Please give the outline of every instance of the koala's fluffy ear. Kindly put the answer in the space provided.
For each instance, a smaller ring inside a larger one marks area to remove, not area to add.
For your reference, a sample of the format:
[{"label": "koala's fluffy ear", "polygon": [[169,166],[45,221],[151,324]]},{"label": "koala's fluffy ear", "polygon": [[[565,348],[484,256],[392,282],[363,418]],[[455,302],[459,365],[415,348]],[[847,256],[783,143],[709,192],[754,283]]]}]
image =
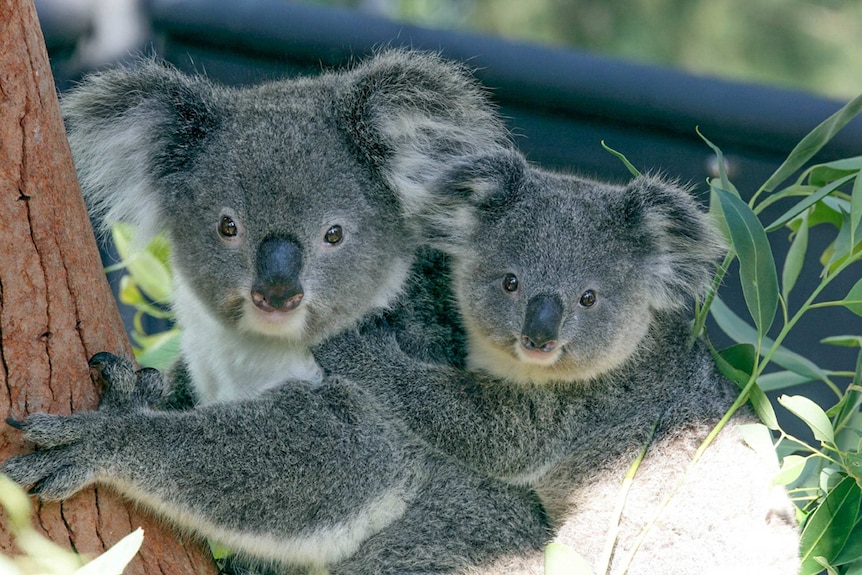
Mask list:
[{"label": "koala's fluffy ear", "polygon": [[427,187],[430,199],[419,213],[423,238],[433,247],[449,253],[456,253],[461,249],[470,249],[470,234],[480,219],[490,217],[516,200],[521,193],[528,165],[525,158],[514,150],[498,150],[493,152],[463,158],[439,173],[435,180]]},{"label": "koala's fluffy ear", "polygon": [[681,307],[702,294],[713,277],[718,259],[726,252],[726,246],[710,218],[698,205],[688,190],[654,176],[642,176],[633,180],[625,189],[625,216],[629,224],[639,227],[648,243],[647,252],[649,256],[645,266],[650,284],[649,292],[653,309],[665,309]]},{"label": "koala's fluffy ear", "polygon": [[489,101],[485,91],[464,66],[444,59],[433,53],[399,50],[384,51],[353,70],[348,87],[345,126],[360,152],[380,173],[398,195],[408,216],[419,213],[429,202],[429,184],[439,178],[441,173],[461,158],[509,146],[508,133]]},{"label": "koala's fluffy ear", "polygon": [[61,105],[70,145],[83,192],[92,215],[102,222],[103,232],[116,222],[127,222],[137,226],[139,240],[144,241],[160,231],[164,203],[162,199],[171,189],[166,180],[192,163],[201,141],[218,126],[218,115],[213,112],[213,87],[203,78],[186,76],[166,64],[145,59],[132,67],[115,69],[88,77],[62,98]]}]

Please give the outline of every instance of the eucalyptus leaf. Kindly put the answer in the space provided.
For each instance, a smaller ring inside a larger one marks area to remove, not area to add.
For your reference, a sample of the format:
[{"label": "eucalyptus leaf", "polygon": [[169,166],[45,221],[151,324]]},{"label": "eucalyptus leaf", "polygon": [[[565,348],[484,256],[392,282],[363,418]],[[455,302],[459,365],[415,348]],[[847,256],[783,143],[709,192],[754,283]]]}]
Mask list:
[{"label": "eucalyptus leaf", "polygon": [[855,165],[859,162],[858,157],[842,160],[841,164],[835,163],[823,164],[816,166],[810,171],[808,179],[808,184],[820,187],[828,184],[836,180],[855,175],[861,169]]},{"label": "eucalyptus leaf", "polygon": [[164,370],[168,368],[174,363],[180,352],[180,329],[175,328],[150,336],[142,336],[136,333],[131,335],[140,346],[135,352],[136,359],[142,367],[151,367],[160,370]]},{"label": "eucalyptus leaf", "polygon": [[832,336],[822,339],[820,343],[828,345],[832,345],[846,347],[858,347],[862,348],[862,335],[857,336]]},{"label": "eucalyptus leaf", "polygon": [[124,537],[100,555],[76,571],[71,575],[121,575],[125,568],[138,552],[144,539],[143,529],[139,528]]},{"label": "eucalyptus leaf", "polygon": [[811,456],[804,457],[796,455],[787,455],[782,461],[780,470],[773,478],[772,482],[776,485],[788,485],[798,479],[804,470]]},{"label": "eucalyptus leaf", "polygon": [[544,575],[593,575],[593,571],[587,561],[579,554],[569,547],[561,543],[555,542],[546,545],[544,559]]},{"label": "eucalyptus leaf", "polygon": [[757,381],[760,388],[765,392],[775,391],[792,387],[817,380],[808,376],[798,374],[788,370],[783,370],[766,374],[762,374]]},{"label": "eucalyptus leaf", "polygon": [[800,554],[802,562],[801,575],[815,575],[821,571],[821,567],[813,557],[820,556],[831,562],[836,558],[845,545],[855,523],[862,499],[862,492],[853,478],[848,476],[843,479],[829,492],[821,503],[809,517],[804,526],[800,541]]},{"label": "eucalyptus leaf", "polygon": [[862,279],[859,279],[854,285],[842,301],[844,306],[855,314],[861,316],[862,316]]},{"label": "eucalyptus leaf", "polygon": [[788,251],[782,271],[782,296],[787,303],[789,295],[797,280],[802,269],[807,251],[809,234],[808,219],[808,214],[806,210],[803,215],[801,224],[794,238]]},{"label": "eucalyptus leaf", "polygon": [[731,183],[727,175],[726,164],[723,153],[721,149],[704,136],[700,131],[699,127],[696,127],[696,132],[701,139],[712,149],[716,156],[717,166],[721,188],[730,192],[735,196],[740,197],[739,193],[735,186]]},{"label": "eucalyptus leaf", "polygon": [[741,424],[737,426],[737,430],[747,445],[752,448],[755,452],[765,460],[773,464],[778,462],[775,448],[773,442],[773,436],[768,427],[761,423],[752,423],[750,424]]},{"label": "eucalyptus leaf", "polygon": [[[714,354],[714,358],[719,371],[729,379],[737,384],[740,389],[745,388],[749,381],[754,368],[755,351],[753,346],[749,344],[738,344]],[[748,399],[762,422],[770,429],[779,430],[779,424],[771,403],[763,391],[762,391],[756,383],[749,389]]]},{"label": "eucalyptus leaf", "polygon": [[834,433],[832,424],[825,412],[820,406],[807,397],[798,395],[792,396],[784,395],[778,398],[778,402],[808,425],[817,440],[823,442],[834,443]]},{"label": "eucalyptus leaf", "polygon": [[639,177],[641,173],[626,157],[625,155],[618,151],[611,148],[602,140],[601,145],[605,150],[609,152],[620,160],[628,170],[634,177]]},{"label": "eucalyptus leaf", "polygon": [[759,334],[764,335],[771,326],[777,309],[779,292],[776,268],[769,243],[764,230],[757,217],[745,202],[724,189],[716,190],[729,231],[732,243],[739,259],[741,283],[746,304]]},{"label": "eucalyptus leaf", "polygon": [[851,235],[854,239],[854,243],[860,239],[859,227],[862,220],[862,179],[857,175],[852,191],[850,212],[851,230]]},{"label": "eucalyptus leaf", "polygon": [[851,120],[862,110],[862,94],[849,102],[835,113],[820,124],[800,141],[794,148],[786,159],[761,187],[762,192],[771,192],[794,173],[801,168]]},{"label": "eucalyptus leaf", "polygon": [[[756,345],[759,337],[757,331],[732,311],[720,298],[715,297],[710,308],[710,312],[720,329],[737,342]],[[780,345],[771,358],[773,362],[790,371],[817,381],[829,381],[828,377],[824,371],[810,360]],[[761,354],[765,353],[765,350],[771,349],[774,344],[773,340],[763,336]]]},{"label": "eucalyptus leaf", "polygon": [[829,183],[799,202],[766,227],[766,232],[771,232],[779,229],[805,210],[818,202],[851,180],[855,177],[855,173]]}]

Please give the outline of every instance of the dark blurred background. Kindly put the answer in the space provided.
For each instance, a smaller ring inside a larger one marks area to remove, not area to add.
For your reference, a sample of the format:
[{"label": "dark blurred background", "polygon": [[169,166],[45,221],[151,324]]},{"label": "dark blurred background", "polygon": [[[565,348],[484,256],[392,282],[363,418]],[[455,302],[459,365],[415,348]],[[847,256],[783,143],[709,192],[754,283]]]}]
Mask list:
[{"label": "dark blurred background", "polygon": [[[346,65],[382,46],[405,46],[442,52],[447,57],[467,61],[491,91],[525,155],[536,164],[608,180],[625,180],[630,176],[620,161],[601,148],[601,141],[620,151],[641,171],[657,171],[693,184],[705,203],[707,194],[705,178],[715,175],[715,157],[695,132],[696,126],[726,153],[731,178],[746,200],[770,175],[802,137],[862,89],[862,3],[833,0],[612,0],[502,0],[333,0],[316,4],[273,0],[35,0],[59,90],[64,90],[84,73],[142,53],[155,53],[184,70],[202,72],[219,82],[239,84],[317,72],[324,68]],[[828,308],[800,323],[785,343],[828,370],[853,371],[856,351],[818,343],[824,336],[862,333],[862,319],[843,308]],[[807,264],[793,294],[807,294],[819,283],[817,256],[834,238],[834,228],[822,225],[812,230]],[[816,158],[821,161],[862,154],[862,119],[857,118]],[[747,317],[737,279],[732,270],[720,295],[738,314]],[[841,299],[861,274],[859,265],[823,294],[823,299]],[[792,391],[806,393],[828,407],[836,398],[820,384],[807,384]],[[789,245],[786,231],[771,234],[779,267]],[[720,348],[731,342],[712,324],[709,334]],[[761,218],[770,222],[788,207],[780,204]]]}]

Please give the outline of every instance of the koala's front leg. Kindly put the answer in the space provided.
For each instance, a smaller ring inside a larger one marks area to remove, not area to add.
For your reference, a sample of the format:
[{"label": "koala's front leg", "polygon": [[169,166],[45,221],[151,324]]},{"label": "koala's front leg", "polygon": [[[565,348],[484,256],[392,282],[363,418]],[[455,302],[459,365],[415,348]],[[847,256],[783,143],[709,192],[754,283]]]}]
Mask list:
[{"label": "koala's front leg", "polygon": [[332,379],[315,388],[294,382],[248,401],[217,404],[182,412],[110,409],[64,416],[35,414],[16,424],[41,450],[7,460],[1,469],[20,485],[33,485],[33,491],[46,499],[62,499],[93,483],[109,484],[179,525],[215,539],[235,549],[266,559],[299,563],[327,564],[350,555],[363,540],[400,516],[412,494],[413,477],[418,471],[404,439],[369,398],[348,383]]}]

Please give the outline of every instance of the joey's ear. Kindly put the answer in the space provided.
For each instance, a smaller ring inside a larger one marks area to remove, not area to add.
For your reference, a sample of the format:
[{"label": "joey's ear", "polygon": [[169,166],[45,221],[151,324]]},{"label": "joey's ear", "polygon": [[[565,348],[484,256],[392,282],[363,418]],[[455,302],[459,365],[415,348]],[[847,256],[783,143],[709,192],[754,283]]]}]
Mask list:
[{"label": "joey's ear", "polygon": [[444,171],[428,186],[429,200],[419,213],[423,239],[438,249],[451,253],[465,247],[469,248],[469,237],[479,223],[487,218],[495,218],[499,212],[516,201],[521,196],[529,167],[525,158],[514,150],[499,150],[495,152],[465,158],[457,162]]},{"label": "joey's ear", "polygon": [[173,175],[186,169],[194,160],[203,139],[218,128],[218,116],[213,110],[213,86],[203,78],[188,76],[165,64],[151,60],[144,60],[130,67],[115,69],[90,76],[62,98],[61,105],[70,145],[84,196],[92,215],[102,222],[103,232],[116,222],[127,222],[137,226],[140,239],[145,239],[160,232],[165,196],[171,188],[167,180]]},{"label": "joey's ear", "polygon": [[644,268],[647,274],[651,304],[656,309],[683,307],[693,297],[701,296],[713,276],[718,260],[727,250],[724,242],[708,216],[698,205],[688,190],[654,176],[641,176],[632,181],[626,188],[625,211],[629,224],[639,227],[650,246],[646,249],[649,255]]},{"label": "joey's ear", "polygon": [[460,158],[508,147],[508,133],[489,101],[485,91],[464,66],[444,59],[433,53],[400,50],[389,50],[381,53],[353,70],[349,76],[344,120],[344,127],[354,141],[360,154],[378,170],[397,194],[407,215],[418,213],[429,200],[428,185]]}]

